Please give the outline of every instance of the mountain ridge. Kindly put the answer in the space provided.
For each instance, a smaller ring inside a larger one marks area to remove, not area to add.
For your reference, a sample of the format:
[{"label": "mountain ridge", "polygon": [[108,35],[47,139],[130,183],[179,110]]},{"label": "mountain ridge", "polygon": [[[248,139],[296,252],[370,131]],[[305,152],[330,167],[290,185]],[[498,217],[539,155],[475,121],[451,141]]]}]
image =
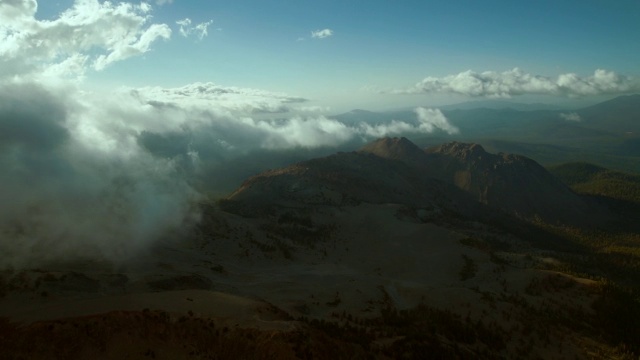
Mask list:
[{"label": "mountain ridge", "polygon": [[327,204],[336,205],[358,202],[381,203],[402,203],[417,207],[440,208],[472,217],[488,211],[479,204],[497,211],[528,219],[541,218],[547,221],[575,224],[591,223],[598,217],[606,219],[606,211],[595,207],[586,200],[575,193],[535,161],[520,155],[487,153],[481,145],[456,142],[447,143],[427,149],[421,149],[404,137],[377,139],[354,152],[340,153],[295,164],[281,169],[273,170],[251,177],[225,200],[240,201],[249,207],[259,208],[263,205],[281,205],[294,206]]}]

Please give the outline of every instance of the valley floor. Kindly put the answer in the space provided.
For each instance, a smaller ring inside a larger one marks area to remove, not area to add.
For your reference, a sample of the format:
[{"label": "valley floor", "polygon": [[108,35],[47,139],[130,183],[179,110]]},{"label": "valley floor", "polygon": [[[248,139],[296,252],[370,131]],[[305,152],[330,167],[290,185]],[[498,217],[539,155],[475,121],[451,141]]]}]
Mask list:
[{"label": "valley floor", "polygon": [[[8,358],[82,358],[91,353],[101,358],[188,358],[351,358],[355,357],[400,358],[626,358],[633,351],[625,343],[607,339],[601,320],[604,282],[572,275],[564,252],[540,248],[509,233],[473,221],[451,220],[396,204],[361,204],[353,206],[287,210],[270,218],[245,218],[212,208],[197,236],[183,242],[169,242],[117,268],[98,269],[90,264],[58,265],[49,269],[4,271],[2,278],[0,348]],[[35,347],[30,339],[39,338]]]}]

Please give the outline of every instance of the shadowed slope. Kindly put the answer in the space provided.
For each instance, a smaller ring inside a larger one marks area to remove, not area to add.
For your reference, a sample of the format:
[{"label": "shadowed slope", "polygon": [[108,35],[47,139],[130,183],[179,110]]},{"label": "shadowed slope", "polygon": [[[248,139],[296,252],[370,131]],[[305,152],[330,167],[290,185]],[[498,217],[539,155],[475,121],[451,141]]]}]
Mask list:
[{"label": "shadowed slope", "polygon": [[603,215],[583,198],[576,194],[536,162],[524,156],[509,154],[492,154],[485,151],[481,145],[453,142],[428,149],[430,167],[433,174],[443,180],[451,182],[460,188],[472,194],[478,201],[523,217],[539,217],[547,221],[571,223],[587,223],[596,215]]}]

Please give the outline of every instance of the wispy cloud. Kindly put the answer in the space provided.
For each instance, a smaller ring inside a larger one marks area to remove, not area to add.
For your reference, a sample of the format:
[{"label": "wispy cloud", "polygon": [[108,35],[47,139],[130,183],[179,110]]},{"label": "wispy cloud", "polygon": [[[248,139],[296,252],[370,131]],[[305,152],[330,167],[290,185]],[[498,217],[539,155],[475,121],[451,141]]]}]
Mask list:
[{"label": "wispy cloud", "polygon": [[560,118],[565,120],[567,121],[578,122],[582,121],[582,119],[580,115],[574,112],[570,113],[561,113],[559,114]]},{"label": "wispy cloud", "polygon": [[311,37],[313,38],[322,39],[327,38],[333,36],[334,33],[333,30],[327,28],[325,29],[313,31],[311,33]]},{"label": "wispy cloud", "polygon": [[514,96],[530,94],[559,95],[573,97],[610,94],[622,94],[640,91],[640,79],[620,75],[612,71],[597,69],[592,76],[582,77],[574,73],[562,74],[554,78],[545,76],[529,74],[517,68],[508,71],[500,72],[489,71],[478,73],[470,70],[458,74],[441,77],[427,77],[410,88],[392,90],[391,93],[402,94],[437,93],[448,93],[479,97],[506,98]]},{"label": "wispy cloud", "polygon": [[327,113],[331,111],[331,108],[327,106],[312,105],[310,106],[300,106],[295,108],[295,110],[302,112],[313,113]]},{"label": "wispy cloud", "polygon": [[200,40],[201,40],[208,35],[208,28],[213,22],[212,20],[205,22],[192,26],[192,22],[190,18],[186,18],[181,20],[176,21],[176,24],[179,25],[179,31],[182,36],[187,37],[191,35],[195,36]]}]

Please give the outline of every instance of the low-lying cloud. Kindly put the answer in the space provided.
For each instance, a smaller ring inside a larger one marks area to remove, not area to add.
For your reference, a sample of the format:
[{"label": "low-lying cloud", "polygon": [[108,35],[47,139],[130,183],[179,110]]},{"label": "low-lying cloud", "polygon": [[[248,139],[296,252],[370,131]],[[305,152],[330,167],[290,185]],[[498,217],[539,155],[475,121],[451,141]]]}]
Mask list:
[{"label": "low-lying cloud", "polygon": [[574,112],[570,113],[561,113],[559,114],[560,118],[567,121],[576,122],[581,122],[582,120],[581,116],[577,113]]},{"label": "low-lying cloud", "polygon": [[458,94],[475,97],[506,98],[514,96],[530,94],[547,95],[558,95],[572,97],[595,95],[622,94],[640,92],[640,79],[620,75],[614,72],[600,69],[596,70],[593,75],[584,77],[571,73],[562,74],[555,78],[527,73],[517,68],[503,72],[487,71],[479,73],[471,70],[443,77],[427,77],[410,88],[393,90],[392,93],[401,94],[442,93]]},{"label": "low-lying cloud", "polygon": [[[148,120],[128,123],[138,131],[157,134],[171,134],[172,139],[181,138],[180,143],[191,143],[191,150],[197,153],[208,153],[245,152],[257,149],[278,150],[296,148],[314,148],[328,146],[337,146],[356,139],[367,141],[371,138],[410,133],[429,133],[440,130],[450,134],[457,133],[458,129],[451,125],[439,109],[416,108],[416,123],[391,120],[386,123],[372,125],[365,121],[349,124],[321,115],[302,115],[309,109],[303,103],[308,100],[300,97],[254,89],[220,86],[210,83],[195,83],[183,87],[169,89],[157,87],[125,90],[117,101],[121,107],[125,104],[131,106],[128,113],[137,114],[138,119]],[[261,118],[254,116],[267,113],[280,113],[280,117]],[[215,151],[205,148],[215,146]],[[132,96],[126,101],[126,95]],[[207,140],[201,140],[206,135]]]},{"label": "low-lying cloud", "polygon": [[422,132],[430,133],[438,129],[439,129],[449,134],[455,134],[459,133],[459,129],[456,127],[450,124],[448,120],[442,112],[438,109],[428,109],[419,107],[415,109],[416,113],[420,122],[420,128],[424,130]]},{"label": "low-lying cloud", "polygon": [[156,157],[139,146],[138,138],[142,130],[167,131],[178,125],[155,122],[130,94],[93,94],[79,87],[89,70],[100,71],[113,63],[143,54],[159,39],[169,39],[172,30],[165,24],[151,23],[151,6],[144,2],[139,4],[104,2],[93,0],[78,1],[52,21],[35,19],[38,3],[34,0],[0,1],[0,163],[2,182],[0,194],[0,266],[36,266],[53,261],[87,259],[122,261],[151,245],[160,238],[182,231],[199,216],[192,203],[199,197],[175,160]]},{"label": "low-lying cloud", "polygon": [[444,114],[438,109],[418,107],[414,111],[416,115],[416,123],[411,123],[403,121],[393,120],[387,123],[373,125],[363,122],[360,123],[357,128],[360,134],[372,138],[376,138],[388,136],[393,136],[402,134],[419,133],[425,134],[437,131],[443,131],[450,135],[459,133],[459,129],[451,124]]},{"label": "low-lying cloud", "polygon": [[[43,263],[65,259],[96,259],[116,261],[124,260],[150,245],[155,240],[197,219],[197,212],[193,211],[191,203],[197,195],[177,172],[177,168],[169,161],[158,159],[145,152],[137,151],[123,127],[116,124],[99,124],[104,118],[89,119],[82,107],[71,99],[35,84],[5,84],[0,87],[0,163],[3,175],[0,196],[0,266],[35,266]],[[94,140],[103,137],[108,138],[111,143],[95,146]]]}]

